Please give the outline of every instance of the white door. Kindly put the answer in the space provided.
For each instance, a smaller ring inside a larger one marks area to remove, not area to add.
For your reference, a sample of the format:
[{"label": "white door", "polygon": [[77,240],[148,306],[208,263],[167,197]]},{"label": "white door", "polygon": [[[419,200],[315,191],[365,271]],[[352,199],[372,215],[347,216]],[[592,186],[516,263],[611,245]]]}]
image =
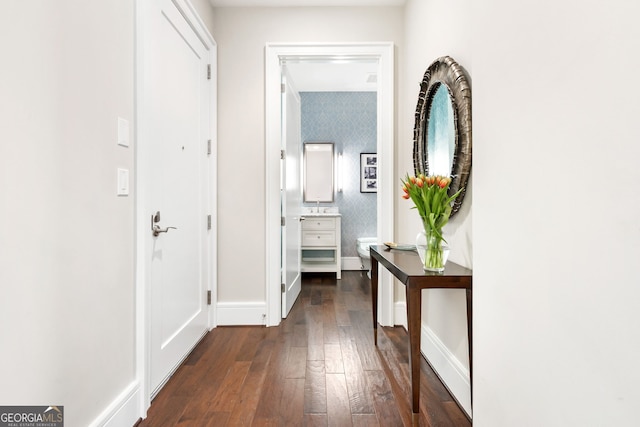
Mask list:
[{"label": "white door", "polygon": [[[208,249],[207,223],[209,159],[207,153],[207,141],[210,137],[210,123],[211,81],[208,75],[208,53],[206,47],[173,1],[149,1],[148,37],[144,45],[143,81],[144,123],[149,147],[144,153],[147,157],[144,178],[147,182],[145,192],[148,224],[146,245],[150,302],[150,388],[153,396],[157,392],[207,331]],[[153,228],[158,228],[160,232],[154,235]]]},{"label": "white door", "polygon": [[282,229],[282,282],[285,286],[282,295],[282,317],[286,318],[301,290],[301,253],[300,249],[301,237],[300,215],[302,205],[301,166],[301,125],[300,98],[291,81],[287,76],[286,67],[283,68],[282,119],[283,139],[282,143],[285,154],[281,168],[282,173],[281,196],[282,215],[285,219]]}]

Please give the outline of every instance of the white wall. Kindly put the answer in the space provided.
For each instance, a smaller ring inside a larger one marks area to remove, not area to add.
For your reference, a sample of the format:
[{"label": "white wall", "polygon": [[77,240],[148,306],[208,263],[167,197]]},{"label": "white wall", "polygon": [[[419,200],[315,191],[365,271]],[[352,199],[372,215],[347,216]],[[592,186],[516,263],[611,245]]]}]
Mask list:
[{"label": "white wall", "polygon": [[209,31],[211,34],[214,27],[214,17],[213,8],[208,0],[188,0],[193,6]]},{"label": "white wall", "polygon": [[635,75],[640,66],[640,28],[636,22],[640,9],[635,1],[492,0],[473,5],[474,198],[473,215],[474,293],[474,426],[629,426],[638,424],[637,404],[640,400],[640,384],[638,314],[640,310],[640,200],[637,186],[640,181],[640,129],[638,122],[640,91]]},{"label": "white wall", "polygon": [[0,72],[0,127],[3,131],[0,146],[0,281],[2,293],[0,300],[0,379],[0,402],[4,405],[65,405],[66,426],[86,426],[93,422],[135,379],[134,348],[134,196],[116,197],[116,168],[129,168],[133,190],[134,140],[130,149],[117,146],[117,117],[128,119],[133,137],[134,111],[134,3],[128,0],[97,2],[61,0],[55,1],[4,1],[0,22],[2,65]]},{"label": "white wall", "polygon": [[[399,136],[396,153],[397,163],[396,175],[399,183],[406,173],[413,174],[413,137],[414,115],[418,99],[419,85],[428,66],[437,58],[446,55],[451,56],[471,74],[472,68],[471,31],[471,0],[408,0],[405,9],[405,55],[401,67],[402,84],[400,94],[400,113],[398,121]],[[422,350],[456,397],[470,411],[470,397],[467,328],[465,291],[461,290],[423,290],[422,327],[423,331]],[[451,248],[450,260],[470,268],[474,267],[472,261],[471,222],[473,191],[470,180],[462,208],[444,229],[445,236]],[[403,242],[413,242],[422,225],[412,203],[401,198],[398,190],[396,199],[396,230],[397,240]],[[396,300],[404,301],[404,286],[399,284],[396,288]],[[474,82],[471,81],[473,97]]]},{"label": "white wall", "polygon": [[221,303],[265,302],[265,214],[265,150],[264,60],[266,43],[289,42],[354,42],[391,41],[401,46],[402,34],[402,7],[382,8],[215,8],[213,35],[218,44],[219,66],[218,91],[219,108],[218,119],[218,160],[219,250],[218,298]]}]

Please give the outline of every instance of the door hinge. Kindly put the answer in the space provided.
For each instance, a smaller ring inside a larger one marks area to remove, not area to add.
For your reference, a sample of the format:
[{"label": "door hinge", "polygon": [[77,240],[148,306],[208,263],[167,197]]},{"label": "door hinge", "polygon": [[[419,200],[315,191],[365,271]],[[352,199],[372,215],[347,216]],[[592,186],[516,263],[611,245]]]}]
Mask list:
[{"label": "door hinge", "polygon": [[212,143],[210,138],[208,141],[207,139],[207,155],[211,155],[212,151]]},{"label": "door hinge", "polygon": [[211,64],[207,64],[207,79],[210,80],[211,78]]},{"label": "door hinge", "polygon": [[282,83],[281,86],[281,93],[285,93],[286,89],[286,87],[284,83]]},{"label": "door hinge", "polygon": [[207,293],[207,305],[211,305],[211,290],[208,290]]},{"label": "door hinge", "polygon": [[281,226],[285,226],[286,223],[285,218],[286,217],[281,217]]},{"label": "door hinge", "polygon": [[212,226],[212,215],[210,214],[208,215],[207,216],[207,230],[211,230]]},{"label": "door hinge", "polygon": [[281,292],[284,293],[285,293],[285,287],[286,289],[285,283],[281,283]]},{"label": "door hinge", "polygon": [[285,150],[281,150],[281,160],[283,160],[287,157],[286,156]]}]

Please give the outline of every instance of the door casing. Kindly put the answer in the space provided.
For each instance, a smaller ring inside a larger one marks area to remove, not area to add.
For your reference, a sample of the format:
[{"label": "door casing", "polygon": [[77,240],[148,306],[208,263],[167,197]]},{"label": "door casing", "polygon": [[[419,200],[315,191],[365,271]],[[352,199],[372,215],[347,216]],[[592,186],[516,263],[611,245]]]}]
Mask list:
[{"label": "door casing", "polygon": [[[266,203],[265,228],[266,232],[266,303],[267,309],[266,326],[277,326],[281,320],[281,296],[280,273],[281,260],[280,245],[280,148],[282,133],[280,115],[281,78],[280,63],[286,60],[312,60],[359,59],[376,60],[378,64],[377,121],[377,149],[379,162],[378,169],[379,174],[377,198],[377,236],[380,241],[394,241],[394,216],[393,189],[396,182],[393,175],[394,165],[394,50],[392,42],[382,43],[292,44],[268,43],[266,47],[265,87],[266,131],[265,137]],[[379,312],[378,321],[385,326],[394,326],[394,283],[392,275],[383,270],[380,275],[379,294]]]},{"label": "door casing", "polygon": [[[147,122],[144,95],[145,44],[149,36],[148,20],[153,8],[154,0],[137,0],[135,30],[136,36],[135,88],[135,136],[134,151],[136,171],[134,184],[136,197],[136,326],[136,381],[139,387],[138,400],[139,415],[144,419],[151,402],[150,368],[151,304],[149,284],[150,274],[150,266],[145,255],[149,250],[145,243],[146,234],[150,232],[148,213],[154,208],[148,205],[146,190],[151,184],[148,177],[148,154],[153,147],[149,137],[148,126],[154,125]],[[211,227],[207,242],[209,254],[208,261],[208,289],[211,293],[211,304],[208,308],[208,318],[207,325],[210,330],[216,326],[215,312],[214,308],[217,300],[216,266],[217,254],[217,197],[216,163],[217,153],[217,94],[216,90],[217,60],[217,44],[191,4],[185,0],[171,0],[192,27],[207,49],[208,61],[211,65],[210,112],[211,157],[207,185],[210,190],[207,210],[211,215]]]}]

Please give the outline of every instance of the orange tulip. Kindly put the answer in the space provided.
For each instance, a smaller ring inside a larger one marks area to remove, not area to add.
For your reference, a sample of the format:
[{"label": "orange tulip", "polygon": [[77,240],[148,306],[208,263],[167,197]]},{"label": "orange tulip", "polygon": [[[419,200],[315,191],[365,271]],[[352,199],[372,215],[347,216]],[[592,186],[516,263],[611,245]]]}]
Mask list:
[{"label": "orange tulip", "polygon": [[422,188],[424,184],[422,179],[418,178],[416,181],[416,185],[420,188]]},{"label": "orange tulip", "polygon": [[404,194],[401,196],[405,199],[409,199],[410,197],[411,196],[407,193],[405,194]]}]

